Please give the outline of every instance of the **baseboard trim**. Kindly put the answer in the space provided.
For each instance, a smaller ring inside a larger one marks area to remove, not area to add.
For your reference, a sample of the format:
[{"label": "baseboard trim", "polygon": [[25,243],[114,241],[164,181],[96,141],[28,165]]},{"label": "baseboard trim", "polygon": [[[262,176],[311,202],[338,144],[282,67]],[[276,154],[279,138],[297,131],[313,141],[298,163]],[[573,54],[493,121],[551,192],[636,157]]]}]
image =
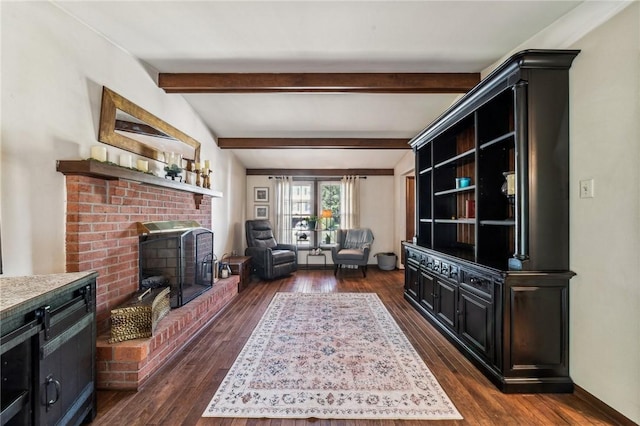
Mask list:
[{"label": "baseboard trim", "polygon": [[579,386],[574,384],[574,395],[578,397],[600,411],[612,420],[614,425],[633,426],[638,426],[638,424],[634,422],[602,401]]}]

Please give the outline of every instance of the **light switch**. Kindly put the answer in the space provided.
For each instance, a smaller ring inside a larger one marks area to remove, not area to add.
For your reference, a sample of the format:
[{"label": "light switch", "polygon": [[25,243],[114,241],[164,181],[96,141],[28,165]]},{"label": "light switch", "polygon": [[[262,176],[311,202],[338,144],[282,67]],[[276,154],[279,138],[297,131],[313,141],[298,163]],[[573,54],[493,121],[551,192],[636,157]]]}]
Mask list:
[{"label": "light switch", "polygon": [[589,179],[587,180],[581,180],[580,183],[580,198],[594,198],[594,181],[593,179]]}]

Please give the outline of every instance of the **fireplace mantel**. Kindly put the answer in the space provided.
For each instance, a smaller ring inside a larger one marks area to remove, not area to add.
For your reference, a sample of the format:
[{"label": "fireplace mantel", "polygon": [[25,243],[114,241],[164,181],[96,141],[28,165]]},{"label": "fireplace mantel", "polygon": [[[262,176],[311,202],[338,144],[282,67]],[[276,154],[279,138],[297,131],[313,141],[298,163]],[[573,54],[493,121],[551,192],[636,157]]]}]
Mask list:
[{"label": "fireplace mantel", "polygon": [[108,180],[125,180],[192,193],[196,201],[196,206],[199,206],[203,196],[209,196],[215,198],[222,198],[223,194],[221,192],[160,177],[150,174],[94,160],[89,159],[87,160],[57,160],[57,171],[67,175],[78,175],[101,178]]}]

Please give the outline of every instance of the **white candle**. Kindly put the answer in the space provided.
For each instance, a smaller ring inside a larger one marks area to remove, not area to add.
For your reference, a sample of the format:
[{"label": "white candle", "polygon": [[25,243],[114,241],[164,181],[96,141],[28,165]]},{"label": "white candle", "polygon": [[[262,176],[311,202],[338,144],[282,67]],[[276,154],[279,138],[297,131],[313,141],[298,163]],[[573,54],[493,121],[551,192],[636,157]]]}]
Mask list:
[{"label": "white candle", "polygon": [[200,171],[201,170],[200,163],[198,162],[194,162],[194,170]]},{"label": "white candle", "polygon": [[137,161],[137,169],[141,171],[146,172],[148,171],[148,161],[139,159]]},{"label": "white candle", "polygon": [[195,185],[195,173],[193,172],[187,171],[186,174],[186,183],[193,185]]},{"label": "white candle", "polygon": [[102,162],[106,162],[107,160],[107,151],[106,147],[100,146],[92,146],[91,149],[91,158]]},{"label": "white candle", "polygon": [[119,165],[123,167],[132,168],[132,156],[129,154],[120,154],[119,159]]},{"label": "white candle", "polygon": [[204,163],[204,170],[205,172],[209,170],[210,168],[210,162],[209,160],[205,160]]}]

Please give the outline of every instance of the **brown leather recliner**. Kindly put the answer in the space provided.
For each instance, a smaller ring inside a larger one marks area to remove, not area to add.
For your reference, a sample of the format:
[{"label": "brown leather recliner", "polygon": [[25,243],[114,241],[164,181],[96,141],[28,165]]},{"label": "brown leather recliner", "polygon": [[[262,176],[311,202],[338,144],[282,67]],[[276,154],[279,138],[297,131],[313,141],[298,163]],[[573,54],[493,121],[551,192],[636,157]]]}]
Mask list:
[{"label": "brown leather recliner", "polygon": [[297,270],[297,246],[289,244],[278,244],[275,239],[271,223],[267,220],[247,220],[245,224],[247,247],[245,251],[245,256],[251,256],[253,267],[259,277],[263,279],[272,279],[289,274]]}]

